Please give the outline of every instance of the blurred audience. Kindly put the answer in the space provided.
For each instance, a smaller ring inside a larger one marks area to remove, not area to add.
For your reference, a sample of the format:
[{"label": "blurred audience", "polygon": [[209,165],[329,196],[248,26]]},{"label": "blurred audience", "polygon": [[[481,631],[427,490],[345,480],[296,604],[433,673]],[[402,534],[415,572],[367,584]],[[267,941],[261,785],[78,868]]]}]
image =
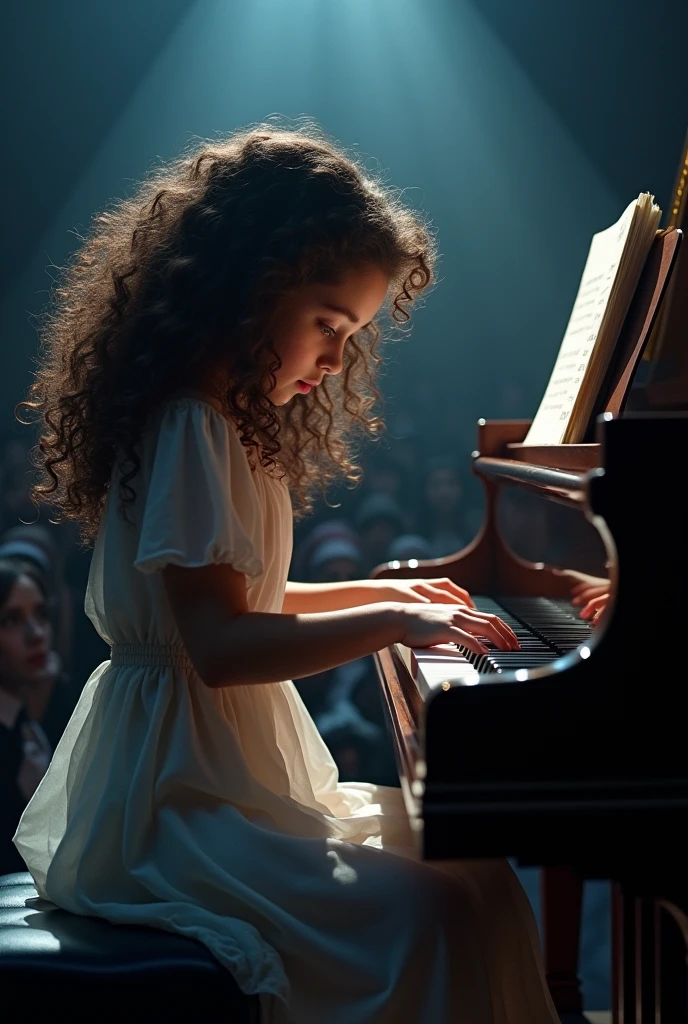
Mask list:
[{"label": "blurred audience", "polygon": [[397,561],[423,560],[435,557],[432,553],[431,544],[426,538],[418,534],[402,534],[394,539],[389,546],[387,557],[390,561],[399,560]]},{"label": "blurred audience", "polygon": [[428,539],[431,557],[442,557],[456,553],[466,545],[467,539],[464,520],[463,489],[460,473],[455,459],[447,454],[439,454],[430,458],[426,463],[422,487],[424,510],[423,532]]},{"label": "blurred audience", "polygon": [[362,497],[371,493],[386,494],[398,503],[402,503],[406,500],[405,495],[406,486],[408,479],[406,470],[393,456],[389,449],[382,449],[377,445],[371,452],[365,463],[365,473],[360,493]]},{"label": "blurred audience", "polygon": [[357,549],[359,563],[361,559],[361,554],[358,536],[354,528],[345,519],[333,518],[318,523],[314,526],[312,519],[299,523],[295,532],[295,540],[289,576],[292,580],[304,582],[313,582],[313,569],[311,565],[311,557],[324,541],[333,539],[347,541]]},{"label": "blurred audience", "polygon": [[355,511],[354,518],[363,554],[364,573],[367,577],[376,566],[387,560],[389,547],[395,538],[406,531],[406,522],[404,514],[398,503],[386,493],[372,493],[362,498]]},{"label": "blurred audience", "polygon": [[362,574],[362,552],[360,546],[355,539],[342,536],[333,536],[323,538],[313,551],[308,562],[309,581],[317,583],[343,582],[359,578]]}]

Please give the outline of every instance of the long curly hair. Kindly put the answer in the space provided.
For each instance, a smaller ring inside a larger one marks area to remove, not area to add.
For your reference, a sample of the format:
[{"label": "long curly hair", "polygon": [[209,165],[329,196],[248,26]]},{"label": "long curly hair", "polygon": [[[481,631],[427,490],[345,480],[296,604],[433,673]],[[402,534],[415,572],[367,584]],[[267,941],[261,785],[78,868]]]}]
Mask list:
[{"label": "long curly hair", "polygon": [[373,437],[384,428],[376,407],[381,398],[375,382],[383,334],[377,320],[354,334],[347,345],[342,373],[278,408],[267,397],[280,364],[270,338],[271,317],[283,295],[312,282],[337,282],[349,269],[375,264],[391,280],[384,306],[394,330],[410,320],[409,308],[433,282],[437,243],[426,219],[405,205],[400,195],[331,140],[309,120],[289,130],[267,123],[192,145],[180,156],[151,170],[130,198],[117,200],[93,217],[90,229],[54,286],[49,310],[39,319],[40,352],[28,397],[14,408],[32,410],[40,432],[30,460],[40,474],[31,491],[32,501],[49,504],[57,518],[77,520],[81,543],[89,547],[95,538],[116,462],[119,469],[119,512],[122,518],[137,495],[130,483],[141,469],[136,444],[154,411],[203,366],[231,365],[227,393],[220,396],[228,416],[235,422],[253,468],[259,463],[287,476],[298,516],[312,509],[314,491],[343,476],[353,487],[362,475],[356,457],[355,435]]}]

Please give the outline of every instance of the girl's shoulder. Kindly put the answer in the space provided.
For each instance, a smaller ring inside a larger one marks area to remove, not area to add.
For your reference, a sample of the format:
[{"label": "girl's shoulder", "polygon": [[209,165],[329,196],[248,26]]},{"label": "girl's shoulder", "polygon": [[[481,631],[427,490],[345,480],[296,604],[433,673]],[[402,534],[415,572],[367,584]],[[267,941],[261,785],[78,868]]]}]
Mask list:
[{"label": "girl's shoulder", "polygon": [[200,390],[184,387],[176,390],[169,395],[163,403],[164,408],[176,404],[200,403],[211,407],[234,428],[235,426],[224,410],[221,402],[216,396],[208,394]]},{"label": "girl's shoulder", "polygon": [[165,409],[178,402],[181,406],[191,403],[198,403],[212,408],[224,420],[237,443],[243,447],[246,455],[247,463],[253,473],[259,467],[263,475],[275,480],[287,489],[285,475],[278,466],[271,470],[267,470],[251,457],[251,450],[242,444],[237,426],[227,413],[220,399],[216,396],[204,391],[188,387],[178,389],[167,397],[164,403]]}]

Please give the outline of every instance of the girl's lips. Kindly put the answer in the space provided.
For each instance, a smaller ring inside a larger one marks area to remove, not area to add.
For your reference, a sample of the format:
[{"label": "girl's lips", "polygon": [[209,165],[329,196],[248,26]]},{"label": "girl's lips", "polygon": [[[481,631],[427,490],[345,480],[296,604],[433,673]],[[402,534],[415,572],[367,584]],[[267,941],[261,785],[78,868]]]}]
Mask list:
[{"label": "girl's lips", "polygon": [[308,384],[301,380],[297,380],[297,386],[302,393],[307,394],[312,389],[313,385]]},{"label": "girl's lips", "polygon": [[47,652],[39,652],[27,658],[27,663],[33,667],[37,666],[41,666],[45,664],[47,660]]}]

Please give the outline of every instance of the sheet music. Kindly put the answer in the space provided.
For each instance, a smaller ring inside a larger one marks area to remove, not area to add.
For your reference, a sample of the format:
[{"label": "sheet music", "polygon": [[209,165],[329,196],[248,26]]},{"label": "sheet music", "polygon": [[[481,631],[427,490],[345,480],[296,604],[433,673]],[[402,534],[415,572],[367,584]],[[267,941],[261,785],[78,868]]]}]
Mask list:
[{"label": "sheet music", "polygon": [[638,201],[634,199],[614,225],[593,236],[576,298],[556,362],[539,408],[524,443],[530,445],[561,444],[574,403],[579,393],[605,315],[623,251],[630,231]]}]

